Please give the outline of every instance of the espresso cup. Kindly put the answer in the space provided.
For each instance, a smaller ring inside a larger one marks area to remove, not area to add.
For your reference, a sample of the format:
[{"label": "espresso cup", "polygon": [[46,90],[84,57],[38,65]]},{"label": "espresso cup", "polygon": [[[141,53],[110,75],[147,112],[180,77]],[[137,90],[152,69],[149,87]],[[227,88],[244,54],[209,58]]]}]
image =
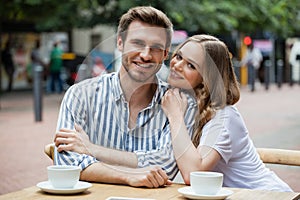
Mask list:
[{"label": "espresso cup", "polygon": [[221,173],[216,172],[200,171],[190,172],[190,182],[192,190],[197,194],[206,195],[215,195],[221,190],[223,182],[223,174]]},{"label": "espresso cup", "polygon": [[79,181],[81,168],[79,166],[61,165],[53,165],[47,167],[48,176],[48,180],[54,188],[73,188],[78,182]]}]

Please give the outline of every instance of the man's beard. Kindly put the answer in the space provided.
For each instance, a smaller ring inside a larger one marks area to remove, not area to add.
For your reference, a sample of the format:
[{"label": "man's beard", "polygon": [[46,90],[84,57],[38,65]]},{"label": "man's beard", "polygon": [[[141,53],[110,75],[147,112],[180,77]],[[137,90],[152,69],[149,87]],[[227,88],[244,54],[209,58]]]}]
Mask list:
[{"label": "man's beard", "polygon": [[[139,76],[134,74],[136,74],[137,73],[132,73],[129,68],[128,66],[130,65],[127,57],[123,58],[122,59],[122,65],[126,71],[128,76],[133,80],[137,82],[145,82],[149,80],[151,78],[153,78],[153,74],[154,75],[158,72],[161,67],[162,64],[154,63],[149,63],[147,64],[152,65],[151,68],[155,67],[157,69],[150,74],[148,73],[150,72],[144,72],[146,73],[140,72],[136,72],[141,74]],[[133,64],[135,63],[130,63]]]}]

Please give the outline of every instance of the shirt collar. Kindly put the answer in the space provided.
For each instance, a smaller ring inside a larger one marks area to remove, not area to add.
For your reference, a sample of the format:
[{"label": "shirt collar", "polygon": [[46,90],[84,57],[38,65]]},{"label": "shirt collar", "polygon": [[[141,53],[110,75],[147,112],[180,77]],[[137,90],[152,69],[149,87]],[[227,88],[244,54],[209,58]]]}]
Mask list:
[{"label": "shirt collar", "polygon": [[156,104],[161,104],[161,100],[165,93],[169,87],[169,85],[165,82],[161,80],[157,77],[156,76],[157,84],[157,89],[154,95],[154,97],[151,102],[150,106],[152,107],[153,106]]},{"label": "shirt collar", "polygon": [[118,72],[114,72],[112,78],[112,92],[114,96],[115,100],[116,101],[121,100],[119,99],[123,96],[123,92],[120,84],[119,74]]},{"label": "shirt collar", "polygon": [[[164,82],[157,77],[156,78],[158,86],[155,93],[153,98],[150,104],[151,107],[158,103],[161,103],[161,100],[164,94],[168,88],[169,87],[167,83],[165,82]],[[117,101],[124,97],[124,96],[120,83],[119,73],[115,72],[113,76],[112,77],[112,91],[114,95],[115,99],[115,101]]]}]

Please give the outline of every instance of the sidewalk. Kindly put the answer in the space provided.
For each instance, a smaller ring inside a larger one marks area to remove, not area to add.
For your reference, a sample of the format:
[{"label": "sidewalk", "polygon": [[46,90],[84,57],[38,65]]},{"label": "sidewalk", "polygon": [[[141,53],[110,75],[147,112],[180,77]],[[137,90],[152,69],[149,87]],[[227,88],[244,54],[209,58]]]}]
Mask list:
[{"label": "sidewalk", "polygon": [[[0,98],[0,139],[1,143],[0,150],[0,158],[3,162],[0,166],[0,195],[35,185],[41,181],[47,180],[46,166],[51,165],[51,161],[43,152],[44,145],[50,143],[53,139],[59,107],[63,95],[43,95],[43,109],[42,122],[34,122],[33,99],[31,91],[15,91],[15,92],[3,94]],[[241,98],[237,105],[246,122],[251,137],[257,147],[272,147],[279,148],[296,149],[300,150],[300,86],[296,84],[292,87],[284,84],[280,90],[273,84],[267,92],[263,88],[259,88],[253,93],[249,92],[247,88],[241,88]],[[300,167],[295,167],[272,165],[272,169],[296,191],[300,192]]]}]

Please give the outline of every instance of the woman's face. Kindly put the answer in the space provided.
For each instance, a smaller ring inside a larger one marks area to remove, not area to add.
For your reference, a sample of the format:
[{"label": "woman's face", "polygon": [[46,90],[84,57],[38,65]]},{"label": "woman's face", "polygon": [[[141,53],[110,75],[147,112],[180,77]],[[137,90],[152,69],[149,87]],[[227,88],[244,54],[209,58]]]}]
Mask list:
[{"label": "woman's face", "polygon": [[168,82],[171,86],[189,90],[194,88],[198,86],[203,80],[202,76],[200,75],[199,71],[203,65],[204,54],[203,49],[198,43],[191,41],[189,41],[180,48],[175,56],[171,59],[170,64],[170,73],[168,78]]}]

